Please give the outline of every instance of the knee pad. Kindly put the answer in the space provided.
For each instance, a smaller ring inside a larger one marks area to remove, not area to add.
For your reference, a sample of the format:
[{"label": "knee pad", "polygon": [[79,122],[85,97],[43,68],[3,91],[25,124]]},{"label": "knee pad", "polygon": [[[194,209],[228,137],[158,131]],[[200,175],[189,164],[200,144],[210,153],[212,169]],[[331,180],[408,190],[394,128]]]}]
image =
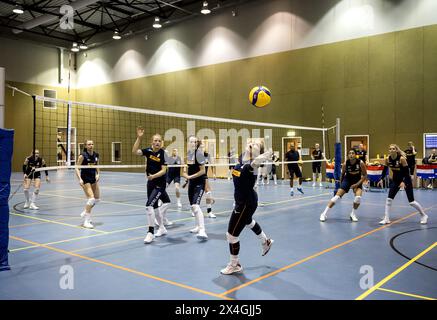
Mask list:
[{"label": "knee pad", "polygon": [[195,204],[191,206],[193,212],[196,214],[200,211],[200,206],[197,204]]},{"label": "knee pad", "polygon": [[29,188],[24,188],[23,191],[25,192],[29,192]]},{"label": "knee pad", "polygon": [[330,201],[334,203],[335,204],[341,197],[337,195],[335,195]]},{"label": "knee pad", "polygon": [[92,208],[95,204],[95,199],[93,198],[89,198],[87,201],[87,205],[91,206]]},{"label": "knee pad", "polygon": [[246,227],[250,228],[251,229],[255,226],[256,222],[256,221],[252,219],[251,223],[246,225]]},{"label": "knee pad", "polygon": [[355,204],[360,204],[361,200],[361,196],[355,196],[354,201]]},{"label": "knee pad", "polygon": [[35,188],[34,190],[34,194],[38,195],[39,193],[39,188]]},{"label": "knee pad", "polygon": [[153,206],[148,206],[147,205],[146,210],[147,215],[151,215],[150,216],[154,214],[154,210]]},{"label": "knee pad", "polygon": [[97,204],[102,200],[99,199],[95,199],[95,204]]},{"label": "knee pad", "polygon": [[226,236],[228,243],[233,244],[238,243],[239,241],[239,237],[235,237],[231,235],[231,234],[227,232],[226,235]]},{"label": "knee pad", "polygon": [[387,206],[391,206],[393,201],[393,199],[389,198],[386,199],[386,204]]}]

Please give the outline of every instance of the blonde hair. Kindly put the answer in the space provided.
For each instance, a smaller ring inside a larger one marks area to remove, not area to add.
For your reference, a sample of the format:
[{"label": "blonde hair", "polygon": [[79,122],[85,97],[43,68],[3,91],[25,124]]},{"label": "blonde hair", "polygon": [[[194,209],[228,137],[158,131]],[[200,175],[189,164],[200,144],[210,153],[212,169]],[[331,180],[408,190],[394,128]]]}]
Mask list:
[{"label": "blonde hair", "polygon": [[391,146],[395,147],[397,154],[405,158],[406,158],[406,156],[405,152],[401,150],[399,146],[396,144],[390,144],[389,147],[393,147]]}]

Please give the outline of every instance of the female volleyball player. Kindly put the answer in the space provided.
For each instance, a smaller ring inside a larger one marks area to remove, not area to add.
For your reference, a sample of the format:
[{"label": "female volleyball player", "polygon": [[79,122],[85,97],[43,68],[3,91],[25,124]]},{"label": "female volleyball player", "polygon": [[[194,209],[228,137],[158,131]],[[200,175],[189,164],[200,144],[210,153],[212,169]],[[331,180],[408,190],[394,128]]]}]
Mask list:
[{"label": "female volleyball player", "polygon": [[[33,210],[37,210],[39,209],[36,205],[36,201],[38,196],[41,184],[41,172],[39,171],[35,172],[35,169],[41,168],[46,166],[45,160],[40,156],[39,150],[35,150],[33,154],[25,159],[23,166],[23,170],[24,178],[23,185],[25,200],[24,209],[29,208]],[[33,180],[34,191],[30,199],[29,189]],[[46,181],[49,182],[48,172],[49,171],[45,170]]]},{"label": "female volleyball player", "polygon": [[188,172],[184,171],[183,176],[188,180],[188,196],[192,212],[194,215],[196,224],[195,228],[190,230],[191,233],[197,233],[197,239],[204,240],[208,239],[205,229],[203,212],[200,207],[201,200],[205,189],[205,161],[204,154],[200,148],[201,143],[198,137],[190,136],[188,140],[188,147],[187,158]]},{"label": "female volleyball player", "polygon": [[[91,218],[91,211],[94,206],[100,201],[100,192],[98,183],[99,179],[99,168],[81,169],[75,168],[76,175],[79,180],[80,185],[83,189],[87,199],[86,205],[84,210],[80,216],[84,218],[83,227],[88,228],[94,228]],[[99,154],[94,151],[94,144],[92,140],[85,140],[85,149],[78,158],[77,165],[92,166],[98,165],[99,159]]]},{"label": "female volleyball player", "polygon": [[[137,137],[132,149],[133,154],[145,157],[146,161],[147,191],[147,195],[146,210],[148,222],[148,231],[143,243],[150,244],[155,237],[154,230],[155,217],[160,227],[155,235],[159,237],[168,233],[164,225],[164,221],[167,209],[170,203],[170,199],[166,191],[166,180],[167,164],[165,152],[162,148],[162,137],[158,134],[153,135],[151,147],[140,149],[141,142],[144,134],[144,128],[138,127],[136,131]],[[162,206],[158,208],[158,200],[162,200]]]},{"label": "female volleyball player", "polygon": [[[211,218],[216,218],[216,215],[212,213],[212,206],[215,202],[215,201],[212,197],[212,189],[209,182],[208,177],[208,166],[205,166],[205,192],[207,208],[208,217]],[[205,164],[210,164],[211,162],[211,158],[209,153],[205,151],[204,152]]]},{"label": "female volleyball player", "polygon": [[386,200],[384,219],[379,222],[383,225],[391,223],[390,218],[390,213],[393,200],[400,189],[400,187],[404,187],[409,203],[412,207],[419,211],[421,217],[420,224],[427,224],[428,217],[419,203],[414,200],[413,188],[405,153],[395,144],[391,144],[389,147],[389,156],[386,160],[384,169],[380,180],[377,185],[382,187],[382,180],[386,175],[389,167],[391,171],[390,187],[388,197]]},{"label": "female volleyball player", "polygon": [[226,267],[220,273],[227,275],[240,272],[243,270],[238,257],[240,249],[239,235],[246,226],[255,233],[261,241],[262,249],[262,256],[266,255],[270,249],[274,241],[266,236],[257,222],[252,218],[257,208],[258,201],[258,197],[254,188],[257,178],[257,170],[262,163],[271,159],[271,151],[264,153],[264,145],[259,142],[254,142],[248,144],[242,158],[242,162],[235,167],[232,172],[234,187],[234,191],[235,207],[231,215],[226,235],[230,251],[230,261]]},{"label": "female volleyball player", "polygon": [[332,208],[341,197],[351,189],[353,190],[355,197],[353,203],[353,208],[350,214],[350,219],[354,222],[359,221],[356,215],[356,211],[360,205],[362,193],[362,184],[367,178],[367,170],[364,162],[356,157],[356,151],[353,149],[351,149],[348,154],[348,159],[344,162],[342,166],[341,180],[341,186],[334,197],[330,201],[324,211],[320,217],[320,221],[324,222],[327,218],[327,214],[330,208]]}]

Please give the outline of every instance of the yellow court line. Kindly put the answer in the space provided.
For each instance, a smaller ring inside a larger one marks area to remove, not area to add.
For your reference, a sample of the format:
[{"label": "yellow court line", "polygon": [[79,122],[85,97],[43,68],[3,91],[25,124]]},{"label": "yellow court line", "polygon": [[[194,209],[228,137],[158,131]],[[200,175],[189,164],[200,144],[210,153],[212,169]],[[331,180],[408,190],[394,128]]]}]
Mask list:
[{"label": "yellow court line", "polygon": [[364,299],[376,290],[393,278],[402,271],[426,254],[430,251],[435,247],[437,246],[437,242],[436,242],[430,246],[412,259],[403,265],[386,277],[376,284],[376,285],[369,289],[358,297],[357,296],[356,300],[362,300]]},{"label": "yellow court line", "polygon": [[[29,223],[16,225],[9,226],[10,229],[13,228],[31,226],[35,225],[46,224],[52,222],[56,222],[63,221],[78,219],[84,219],[78,216],[72,216],[70,217],[59,219],[52,219],[54,220],[46,219],[51,222],[48,222],[44,221],[40,222]],[[126,210],[122,212],[119,211],[107,212],[103,214],[93,214],[92,216],[94,217],[109,216],[116,213],[121,213],[132,212],[140,210],[139,208],[137,209]]]},{"label": "yellow court line", "polygon": [[20,214],[12,212],[9,213],[12,215],[13,215],[31,219],[45,222],[65,226],[71,227],[84,230],[88,230],[99,233],[107,233],[106,231],[95,229],[86,229],[80,226],[69,224],[53,220],[51,220],[35,217],[27,215]]},{"label": "yellow court line", "polygon": [[225,296],[231,293],[258,282],[265,279],[273,276],[308,261],[313,259],[324,254],[346,245],[362,238],[400,222],[417,214],[418,210],[404,217],[394,221],[391,224],[382,226],[351,239],[336,245],[319,252],[296,262],[269,273],[240,285],[224,292],[221,295]]},{"label": "yellow court line", "polygon": [[377,290],[384,291],[396,294],[403,295],[420,299],[429,300],[437,300],[436,298],[432,298],[419,295],[412,294],[394,290],[383,288],[377,288]]},{"label": "yellow court line", "polygon": [[200,293],[218,298],[229,300],[234,300],[227,297],[222,297],[218,294],[213,293],[205,290],[200,289],[173,281],[152,275],[132,269],[101,260],[82,255],[68,251],[49,246],[28,240],[13,236],[11,236],[12,239],[47,249],[53,251],[72,256],[100,264],[120,270],[162,282],[175,286],[193,291]]}]

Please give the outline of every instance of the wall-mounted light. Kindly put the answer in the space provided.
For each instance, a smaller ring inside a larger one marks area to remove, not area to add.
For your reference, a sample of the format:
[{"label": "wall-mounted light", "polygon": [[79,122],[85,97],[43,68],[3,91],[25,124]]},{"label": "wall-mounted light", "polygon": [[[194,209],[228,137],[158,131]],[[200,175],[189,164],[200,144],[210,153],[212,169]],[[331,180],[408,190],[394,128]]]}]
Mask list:
[{"label": "wall-mounted light", "polygon": [[158,29],[162,27],[162,25],[160,23],[160,19],[159,17],[155,17],[154,23],[153,24],[153,28],[154,28]]},{"label": "wall-mounted light", "polygon": [[202,6],[201,13],[206,15],[211,13],[211,9],[210,11],[208,7],[208,2],[206,1],[204,1]]}]

